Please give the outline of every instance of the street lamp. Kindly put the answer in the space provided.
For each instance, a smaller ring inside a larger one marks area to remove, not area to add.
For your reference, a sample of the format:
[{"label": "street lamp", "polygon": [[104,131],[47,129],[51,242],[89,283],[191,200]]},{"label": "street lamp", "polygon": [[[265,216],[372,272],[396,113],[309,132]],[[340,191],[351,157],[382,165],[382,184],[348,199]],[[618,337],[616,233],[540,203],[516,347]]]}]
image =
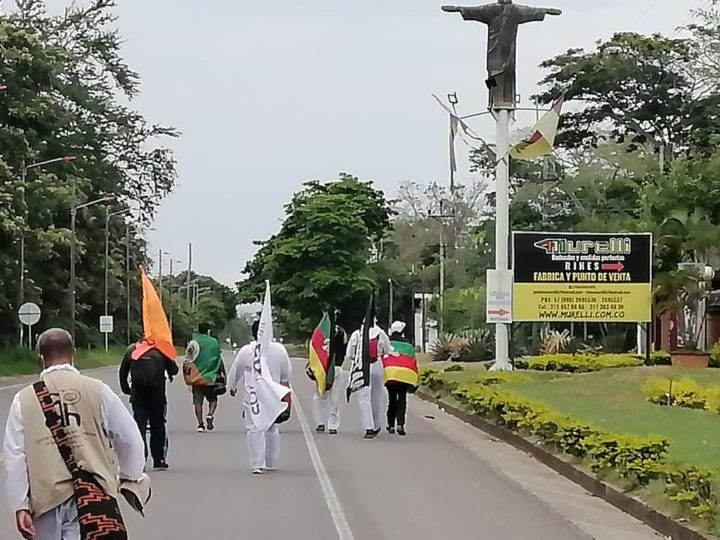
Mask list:
[{"label": "street lamp", "polygon": [[[173,329],[173,322],[174,300],[173,296],[174,290],[174,269],[173,263],[182,264],[182,261],[178,260],[174,260],[171,256],[170,263],[170,276],[169,295],[170,299],[169,318],[169,322],[171,333]],[[167,251],[166,254],[171,255]]]},{"label": "street lamp", "polygon": [[[109,305],[109,228],[111,217],[118,216],[131,212],[129,208],[114,212],[109,212],[109,206],[105,206],[105,254],[104,269],[104,315],[108,317]],[[106,331],[105,336],[105,350],[108,351],[109,347],[109,335]]]},{"label": "street lamp", "polygon": [[71,336],[75,342],[76,318],[76,248],[77,250],[76,219],[78,210],[84,209],[97,204],[113,202],[114,196],[105,196],[80,205],[76,205],[75,197],[73,197],[71,209],[71,239],[70,262],[70,288],[71,332]]},{"label": "street lamp", "polygon": [[[26,180],[28,170],[60,162],[68,163],[76,160],[75,156],[65,156],[26,165],[23,159],[21,166],[21,195],[22,217],[22,225],[20,233],[20,259],[19,263],[20,267],[19,271],[20,275],[18,295],[18,307],[22,305],[25,301],[25,232],[27,221],[26,194]],[[20,330],[20,343],[23,344],[24,330],[24,326],[21,322],[19,326]],[[7,87],[0,85],[0,91],[4,91]]]}]

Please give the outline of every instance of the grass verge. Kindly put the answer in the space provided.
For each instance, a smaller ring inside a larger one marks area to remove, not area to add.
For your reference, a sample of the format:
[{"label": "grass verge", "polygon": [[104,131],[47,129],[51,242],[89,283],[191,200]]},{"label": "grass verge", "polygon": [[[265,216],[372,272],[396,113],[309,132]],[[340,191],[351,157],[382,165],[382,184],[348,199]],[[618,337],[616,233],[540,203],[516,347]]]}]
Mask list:
[{"label": "grass verge", "polygon": [[[35,353],[26,348],[13,347],[0,349],[0,377],[8,377],[39,374],[40,365]],[[108,351],[100,350],[78,350],[76,355],[75,364],[78,369],[87,369],[118,365],[125,352],[125,348],[112,348]]]}]

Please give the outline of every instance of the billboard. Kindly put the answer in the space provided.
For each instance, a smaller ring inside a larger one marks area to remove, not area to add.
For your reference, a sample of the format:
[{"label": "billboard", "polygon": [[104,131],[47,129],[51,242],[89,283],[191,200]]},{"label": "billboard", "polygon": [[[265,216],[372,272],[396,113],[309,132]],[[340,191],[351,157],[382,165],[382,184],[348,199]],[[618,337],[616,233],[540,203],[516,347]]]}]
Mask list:
[{"label": "billboard", "polygon": [[652,274],[652,256],[653,242],[651,233],[611,233],[514,232],[513,237],[513,319],[518,322],[556,321],[561,322],[651,322]]}]

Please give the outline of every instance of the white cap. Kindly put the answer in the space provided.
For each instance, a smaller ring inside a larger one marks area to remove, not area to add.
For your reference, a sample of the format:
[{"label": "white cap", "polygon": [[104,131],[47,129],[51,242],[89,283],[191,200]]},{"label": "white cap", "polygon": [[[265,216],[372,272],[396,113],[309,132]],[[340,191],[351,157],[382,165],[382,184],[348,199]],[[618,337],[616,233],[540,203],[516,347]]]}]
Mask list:
[{"label": "white cap", "polygon": [[394,321],[396,322],[393,322],[390,328],[391,333],[402,333],[407,325],[403,322],[399,321]]}]

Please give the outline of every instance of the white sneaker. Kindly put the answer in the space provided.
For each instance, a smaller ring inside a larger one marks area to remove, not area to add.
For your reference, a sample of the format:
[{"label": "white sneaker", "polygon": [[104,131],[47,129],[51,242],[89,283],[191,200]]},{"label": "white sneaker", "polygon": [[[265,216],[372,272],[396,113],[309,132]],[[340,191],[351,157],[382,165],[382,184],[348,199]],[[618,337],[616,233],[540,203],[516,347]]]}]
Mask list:
[{"label": "white sneaker", "polygon": [[257,468],[252,470],[252,474],[255,475],[260,475],[264,474],[264,469],[260,468]]},{"label": "white sneaker", "polygon": [[199,433],[204,433],[205,431],[205,427],[203,425],[199,425],[196,430],[198,434]]},{"label": "white sneaker", "polygon": [[270,467],[266,466],[264,470],[264,471],[269,472],[273,472],[278,470],[274,467]]}]

